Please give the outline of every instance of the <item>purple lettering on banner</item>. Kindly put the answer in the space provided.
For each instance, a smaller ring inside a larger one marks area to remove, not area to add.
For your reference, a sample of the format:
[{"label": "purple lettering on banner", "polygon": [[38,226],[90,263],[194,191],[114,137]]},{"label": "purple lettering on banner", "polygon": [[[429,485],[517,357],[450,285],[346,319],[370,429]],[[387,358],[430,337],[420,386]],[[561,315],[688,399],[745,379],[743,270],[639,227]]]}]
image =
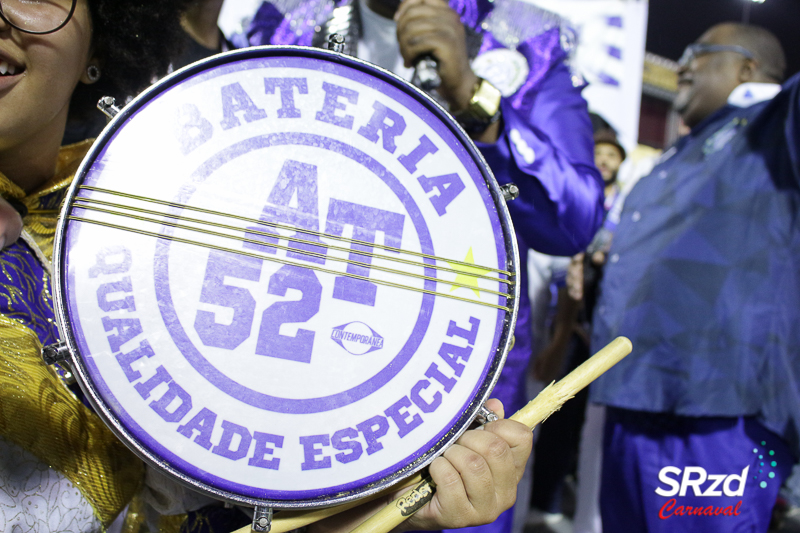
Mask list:
[{"label": "purple lettering on banner", "polygon": [[442,385],[447,393],[451,392],[451,391],[457,382],[456,379],[446,376],[441,372],[436,364],[432,363],[426,371],[425,376],[435,380]]},{"label": "purple lettering on banner", "polygon": [[[212,449],[212,453],[225,457],[232,460],[237,460],[246,456],[249,449],[252,438],[247,428],[231,422],[223,420],[222,424],[223,433],[220,439],[220,443]],[[234,437],[239,436],[239,442],[235,449],[232,446]]]},{"label": "purple lettering on banner", "polygon": [[203,345],[231,350],[235,349],[250,336],[255,309],[255,300],[247,289],[230,285],[225,285],[224,280],[226,276],[251,281],[259,281],[263,261],[257,259],[211,249],[200,296],[200,302],[233,309],[233,317],[230,324],[219,323],[216,319],[216,313],[202,310],[197,311],[194,327]]},{"label": "purple lettering on banner", "polygon": [[410,397],[414,404],[426,413],[432,413],[442,404],[442,396],[441,392],[437,391],[434,394],[432,400],[428,402],[422,398],[421,391],[426,389],[431,385],[430,381],[423,379],[416,383],[412,388],[410,395]]},{"label": "purple lettering on banner", "polygon": [[278,118],[301,118],[301,111],[295,107],[294,92],[295,86],[300,94],[308,94],[307,82],[306,78],[264,78],[266,94],[274,94],[276,88],[279,90],[281,99],[281,108],[278,109],[277,114]]},{"label": "purple lettering on banner", "polygon": [[[399,248],[401,244],[405,215],[331,198],[326,225],[326,233],[342,237],[345,226],[353,226],[352,239],[375,244],[377,230],[384,233],[384,245]],[[377,285],[371,282],[344,276],[338,276],[334,283],[333,298],[374,307],[377,291]],[[372,247],[352,242],[349,260],[371,265]],[[369,268],[349,263],[346,268],[347,273],[369,278]],[[359,251],[368,254],[362,256]]]},{"label": "purple lettering on banner", "polygon": [[353,428],[346,428],[337,431],[332,435],[331,442],[333,448],[342,452],[335,455],[337,461],[344,464],[357,460],[362,456],[363,452],[362,446],[360,442],[356,440],[359,434],[357,430]]},{"label": "purple lettering on banner", "polygon": [[322,110],[316,113],[316,120],[328,123],[348,129],[352,129],[354,118],[352,115],[348,115],[340,116],[336,114],[336,110],[345,110],[347,105],[339,100],[340,97],[345,98],[350,104],[357,104],[359,94],[357,91],[332,84],[327,82],[323,82],[323,89],[326,93],[323,104]]},{"label": "purple lettering on banner", "polygon": [[202,408],[200,412],[191,419],[188,423],[177,428],[178,432],[191,440],[194,431],[198,431],[197,435],[193,441],[208,450],[212,447],[211,439],[214,427],[217,417],[215,413],[206,408]]},{"label": "purple lettering on banner", "polygon": [[161,384],[166,384],[172,381],[172,377],[163,366],[159,366],[156,370],[156,373],[150,378],[144,382],[135,384],[134,387],[143,399],[148,399],[153,390]]},{"label": "purple lettering on banner", "polygon": [[385,414],[391,418],[398,428],[398,433],[401,439],[414,429],[422,424],[423,420],[419,414],[411,414],[406,409],[412,405],[411,399],[405,396],[385,410]]},{"label": "purple lettering on banner", "polygon": [[420,139],[419,145],[408,154],[399,156],[398,161],[405,167],[408,172],[413,174],[417,170],[417,166],[423,157],[427,155],[436,153],[439,150],[427,136],[423,135]]},{"label": "purple lettering on banner", "polygon": [[359,134],[374,143],[377,143],[379,137],[378,133],[380,130],[383,141],[382,144],[385,150],[390,153],[394,153],[396,150],[395,138],[403,133],[406,127],[406,123],[400,114],[394,111],[378,101],[373,103],[374,112],[367,125],[361,127],[358,131]]},{"label": "purple lettering on banner", "polygon": [[[260,220],[271,223],[285,224],[314,232],[319,232],[319,222],[317,166],[287,159],[283,164],[275,184],[269,195],[267,204],[263,209]],[[278,235],[266,226],[254,226],[248,228],[249,232],[245,234],[246,238],[265,242],[278,243]],[[328,249],[324,246],[299,242],[289,239],[289,248],[309,251],[319,254],[325,255]],[[325,264],[325,258],[289,251],[286,256],[318,264]],[[266,253],[276,253],[276,248],[267,246],[246,242],[243,247]],[[320,238],[316,235],[298,231],[292,238],[321,243]],[[296,194],[297,208],[289,207]],[[253,233],[254,229],[260,233]]]},{"label": "purple lettering on banner", "polygon": [[280,326],[285,323],[299,323],[306,322],[318,313],[321,300],[322,286],[314,272],[308,269],[290,265],[284,265],[270,277],[268,293],[277,296],[285,296],[288,289],[296,289],[303,295],[299,301],[275,302],[263,312],[255,354],[286,359],[306,363],[311,362],[315,332],[310,330],[298,329],[295,336],[281,335]]},{"label": "purple lettering on banner", "polygon": [[[266,457],[274,455],[275,449],[283,447],[284,437],[272,434],[259,432],[255,431],[253,435],[255,442],[253,457],[248,461],[248,465],[274,470],[278,470],[280,465],[280,458],[274,457],[270,459]],[[269,446],[271,443],[272,447]]]},{"label": "purple lettering on banner", "polygon": [[[332,462],[330,456],[324,456],[322,448],[317,448],[317,444],[323,447],[329,446],[330,442],[328,435],[313,435],[311,436],[300,436],[299,440],[304,450],[304,461],[301,465],[302,470],[322,469],[331,468]],[[318,455],[323,457],[317,460]]]},{"label": "purple lettering on banner", "polygon": [[[181,387],[174,381],[168,383],[168,389],[164,395],[159,399],[154,401],[149,404],[150,408],[154,410],[165,422],[178,422],[191,410],[192,406],[191,396]],[[169,408],[177,398],[178,402],[171,412]]]},{"label": "purple lettering on banner", "polygon": [[445,175],[428,178],[422,175],[418,179],[425,193],[429,193],[436,189],[438,195],[428,196],[431,202],[439,216],[446,214],[446,207],[466,188],[458,174],[453,173]]},{"label": "purple lettering on banner", "polygon": [[[101,274],[105,275],[125,273],[130,270],[132,259],[130,251],[126,248],[122,246],[113,246],[104,248],[97,253],[96,260],[96,264],[89,269],[88,274],[90,278],[95,278]],[[109,257],[115,257],[121,255],[119,262],[108,262]]]},{"label": "purple lettering on banner", "polygon": [[140,321],[136,318],[130,319],[118,319],[107,317],[102,317],[102,323],[105,331],[108,332],[116,331],[116,333],[108,335],[108,340],[112,353],[120,351],[120,347],[130,340],[143,333]]},{"label": "purple lettering on banner", "polygon": [[464,364],[460,363],[460,360],[468,361],[472,350],[471,346],[464,348],[447,343],[443,343],[438,352],[438,353],[442,358],[455,372],[456,376],[460,377],[462,374],[465,367]]},{"label": "purple lettering on banner", "polygon": [[470,326],[471,326],[469,330],[459,327],[455,321],[450,321],[447,330],[447,336],[452,337],[459,337],[465,339],[469,345],[474,345],[480,324],[480,320],[474,317],[469,317]]},{"label": "purple lettering on banner", "polygon": [[108,312],[116,310],[135,311],[135,303],[132,295],[123,298],[109,299],[109,295],[120,293],[132,293],[132,286],[130,276],[125,276],[119,281],[100,285],[97,291],[97,299],[99,307],[104,311]]},{"label": "purple lettering on banner", "polygon": [[389,423],[385,416],[377,415],[355,426],[364,437],[367,444],[366,453],[370,455],[382,449],[383,445],[377,440],[386,435],[389,429]]},{"label": "purple lettering on banner", "polygon": [[229,85],[223,86],[221,90],[222,107],[223,119],[220,123],[223,129],[227,130],[242,124],[236,114],[238,112],[245,111],[243,116],[247,123],[263,119],[267,117],[266,112],[256,106],[248,95],[238,82]]},{"label": "purple lettering on banner", "polygon": [[210,140],[213,135],[213,127],[211,123],[201,115],[199,108],[196,105],[187,103],[182,105],[178,111],[177,116],[178,127],[176,128],[177,138],[183,155],[187,155]]},{"label": "purple lettering on banner", "polygon": [[115,357],[129,382],[133,382],[141,377],[141,373],[132,369],[132,363],[144,357],[150,358],[155,354],[148,341],[146,339],[141,341],[138,347],[127,353],[120,352],[115,353]]}]

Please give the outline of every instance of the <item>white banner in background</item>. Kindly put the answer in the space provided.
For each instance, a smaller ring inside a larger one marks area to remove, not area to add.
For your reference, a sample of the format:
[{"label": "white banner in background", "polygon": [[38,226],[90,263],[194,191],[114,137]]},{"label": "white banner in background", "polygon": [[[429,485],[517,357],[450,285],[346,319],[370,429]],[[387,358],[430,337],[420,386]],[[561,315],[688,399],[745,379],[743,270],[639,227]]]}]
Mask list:
[{"label": "white banner in background", "polygon": [[591,84],[582,92],[591,110],[606,119],[618,132],[620,141],[629,151],[635,147],[637,142],[648,6],[647,0],[527,0],[536,5],[567,18],[578,34],[578,46],[574,58],[576,70],[582,74]]},{"label": "white banner in background", "polygon": [[218,25],[225,35],[229,37],[234,34],[243,32],[243,26],[253,17],[260,6],[263,0],[226,0],[224,3],[218,19]]},{"label": "white banner in background", "polygon": [[[630,151],[636,146],[637,141],[648,5],[647,0],[527,0],[532,3],[567,18],[578,35],[578,46],[575,57],[576,68],[591,84],[583,92],[591,110],[603,116],[618,132],[621,143]],[[226,35],[242,32],[242,22],[253,16],[263,0],[228,0],[224,4],[218,23]]]}]

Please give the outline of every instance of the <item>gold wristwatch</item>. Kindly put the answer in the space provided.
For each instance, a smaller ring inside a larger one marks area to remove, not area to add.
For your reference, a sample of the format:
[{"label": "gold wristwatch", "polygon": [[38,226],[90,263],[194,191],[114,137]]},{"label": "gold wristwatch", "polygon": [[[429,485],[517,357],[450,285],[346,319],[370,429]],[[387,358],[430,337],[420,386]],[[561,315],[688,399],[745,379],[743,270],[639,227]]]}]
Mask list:
[{"label": "gold wristwatch", "polygon": [[500,110],[501,92],[489,82],[483,78],[479,78],[467,108],[453,113],[454,118],[458,121],[467,133],[472,134],[478,134],[483,132],[492,124],[498,121],[501,115]]}]

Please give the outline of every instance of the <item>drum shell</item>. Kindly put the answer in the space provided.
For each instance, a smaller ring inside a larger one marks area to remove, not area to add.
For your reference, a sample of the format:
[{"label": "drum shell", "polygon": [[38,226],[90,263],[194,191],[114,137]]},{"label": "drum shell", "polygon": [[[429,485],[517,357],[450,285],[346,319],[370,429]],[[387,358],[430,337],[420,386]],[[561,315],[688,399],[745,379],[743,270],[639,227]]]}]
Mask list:
[{"label": "drum shell", "polygon": [[501,369],[512,339],[519,295],[519,284],[511,284],[508,290],[509,311],[503,318],[494,353],[490,355],[485,380],[478,385],[451,428],[444,428],[432,451],[416,457],[405,466],[363,485],[321,495],[274,497],[274,491],[265,497],[233,489],[200,479],[161,455],[141,439],[109,401],[108,395],[98,383],[90,357],[85,357],[79,326],[70,310],[70,295],[67,289],[71,284],[67,233],[71,223],[69,217],[77,212],[76,201],[81,195],[81,188],[105,149],[140,111],[163,93],[205,72],[252,59],[267,58],[310,58],[336,65],[343,64],[358,71],[367,72],[381,82],[396,87],[401,87],[442,122],[463,147],[480,171],[502,227],[502,240],[507,260],[504,268],[512,273],[511,279],[517,279],[518,252],[512,224],[501,192],[482,156],[467,136],[440,106],[427,96],[390,73],[367,63],[331,52],[300,47],[260,47],[221,55],[187,67],[172,74],[137,97],[112,120],[96,142],[79,169],[64,205],[56,236],[54,255],[54,296],[58,325],[64,340],[73,356],[72,367],[81,387],[97,413],[121,439],[127,445],[151,466],[194,489],[221,499],[249,505],[266,505],[277,508],[309,508],[343,503],[375,493],[420,470],[440,454],[466,430],[475,418],[480,407],[489,397]]}]

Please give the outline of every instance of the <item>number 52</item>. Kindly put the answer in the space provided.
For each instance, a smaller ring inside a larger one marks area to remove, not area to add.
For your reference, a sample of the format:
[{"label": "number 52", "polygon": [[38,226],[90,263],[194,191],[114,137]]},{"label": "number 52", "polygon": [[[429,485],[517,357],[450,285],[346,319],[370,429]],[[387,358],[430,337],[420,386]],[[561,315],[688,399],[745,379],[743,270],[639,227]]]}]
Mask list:
[{"label": "number 52", "polygon": [[[255,314],[256,302],[249,290],[241,287],[225,284],[225,277],[258,282],[261,274],[262,260],[219,251],[211,250],[199,302],[233,309],[233,317],[230,324],[218,323],[214,311],[197,310],[194,327],[202,343],[206,346],[234,350],[250,337]],[[296,289],[302,293],[300,300],[275,302],[262,312],[255,354],[307,363],[311,361],[315,332],[307,329],[298,329],[295,336],[281,335],[280,326],[285,323],[305,323],[319,312],[322,288],[321,284],[312,270],[290,265],[284,265],[269,277],[268,294],[281,297],[286,295],[288,289]]]}]

